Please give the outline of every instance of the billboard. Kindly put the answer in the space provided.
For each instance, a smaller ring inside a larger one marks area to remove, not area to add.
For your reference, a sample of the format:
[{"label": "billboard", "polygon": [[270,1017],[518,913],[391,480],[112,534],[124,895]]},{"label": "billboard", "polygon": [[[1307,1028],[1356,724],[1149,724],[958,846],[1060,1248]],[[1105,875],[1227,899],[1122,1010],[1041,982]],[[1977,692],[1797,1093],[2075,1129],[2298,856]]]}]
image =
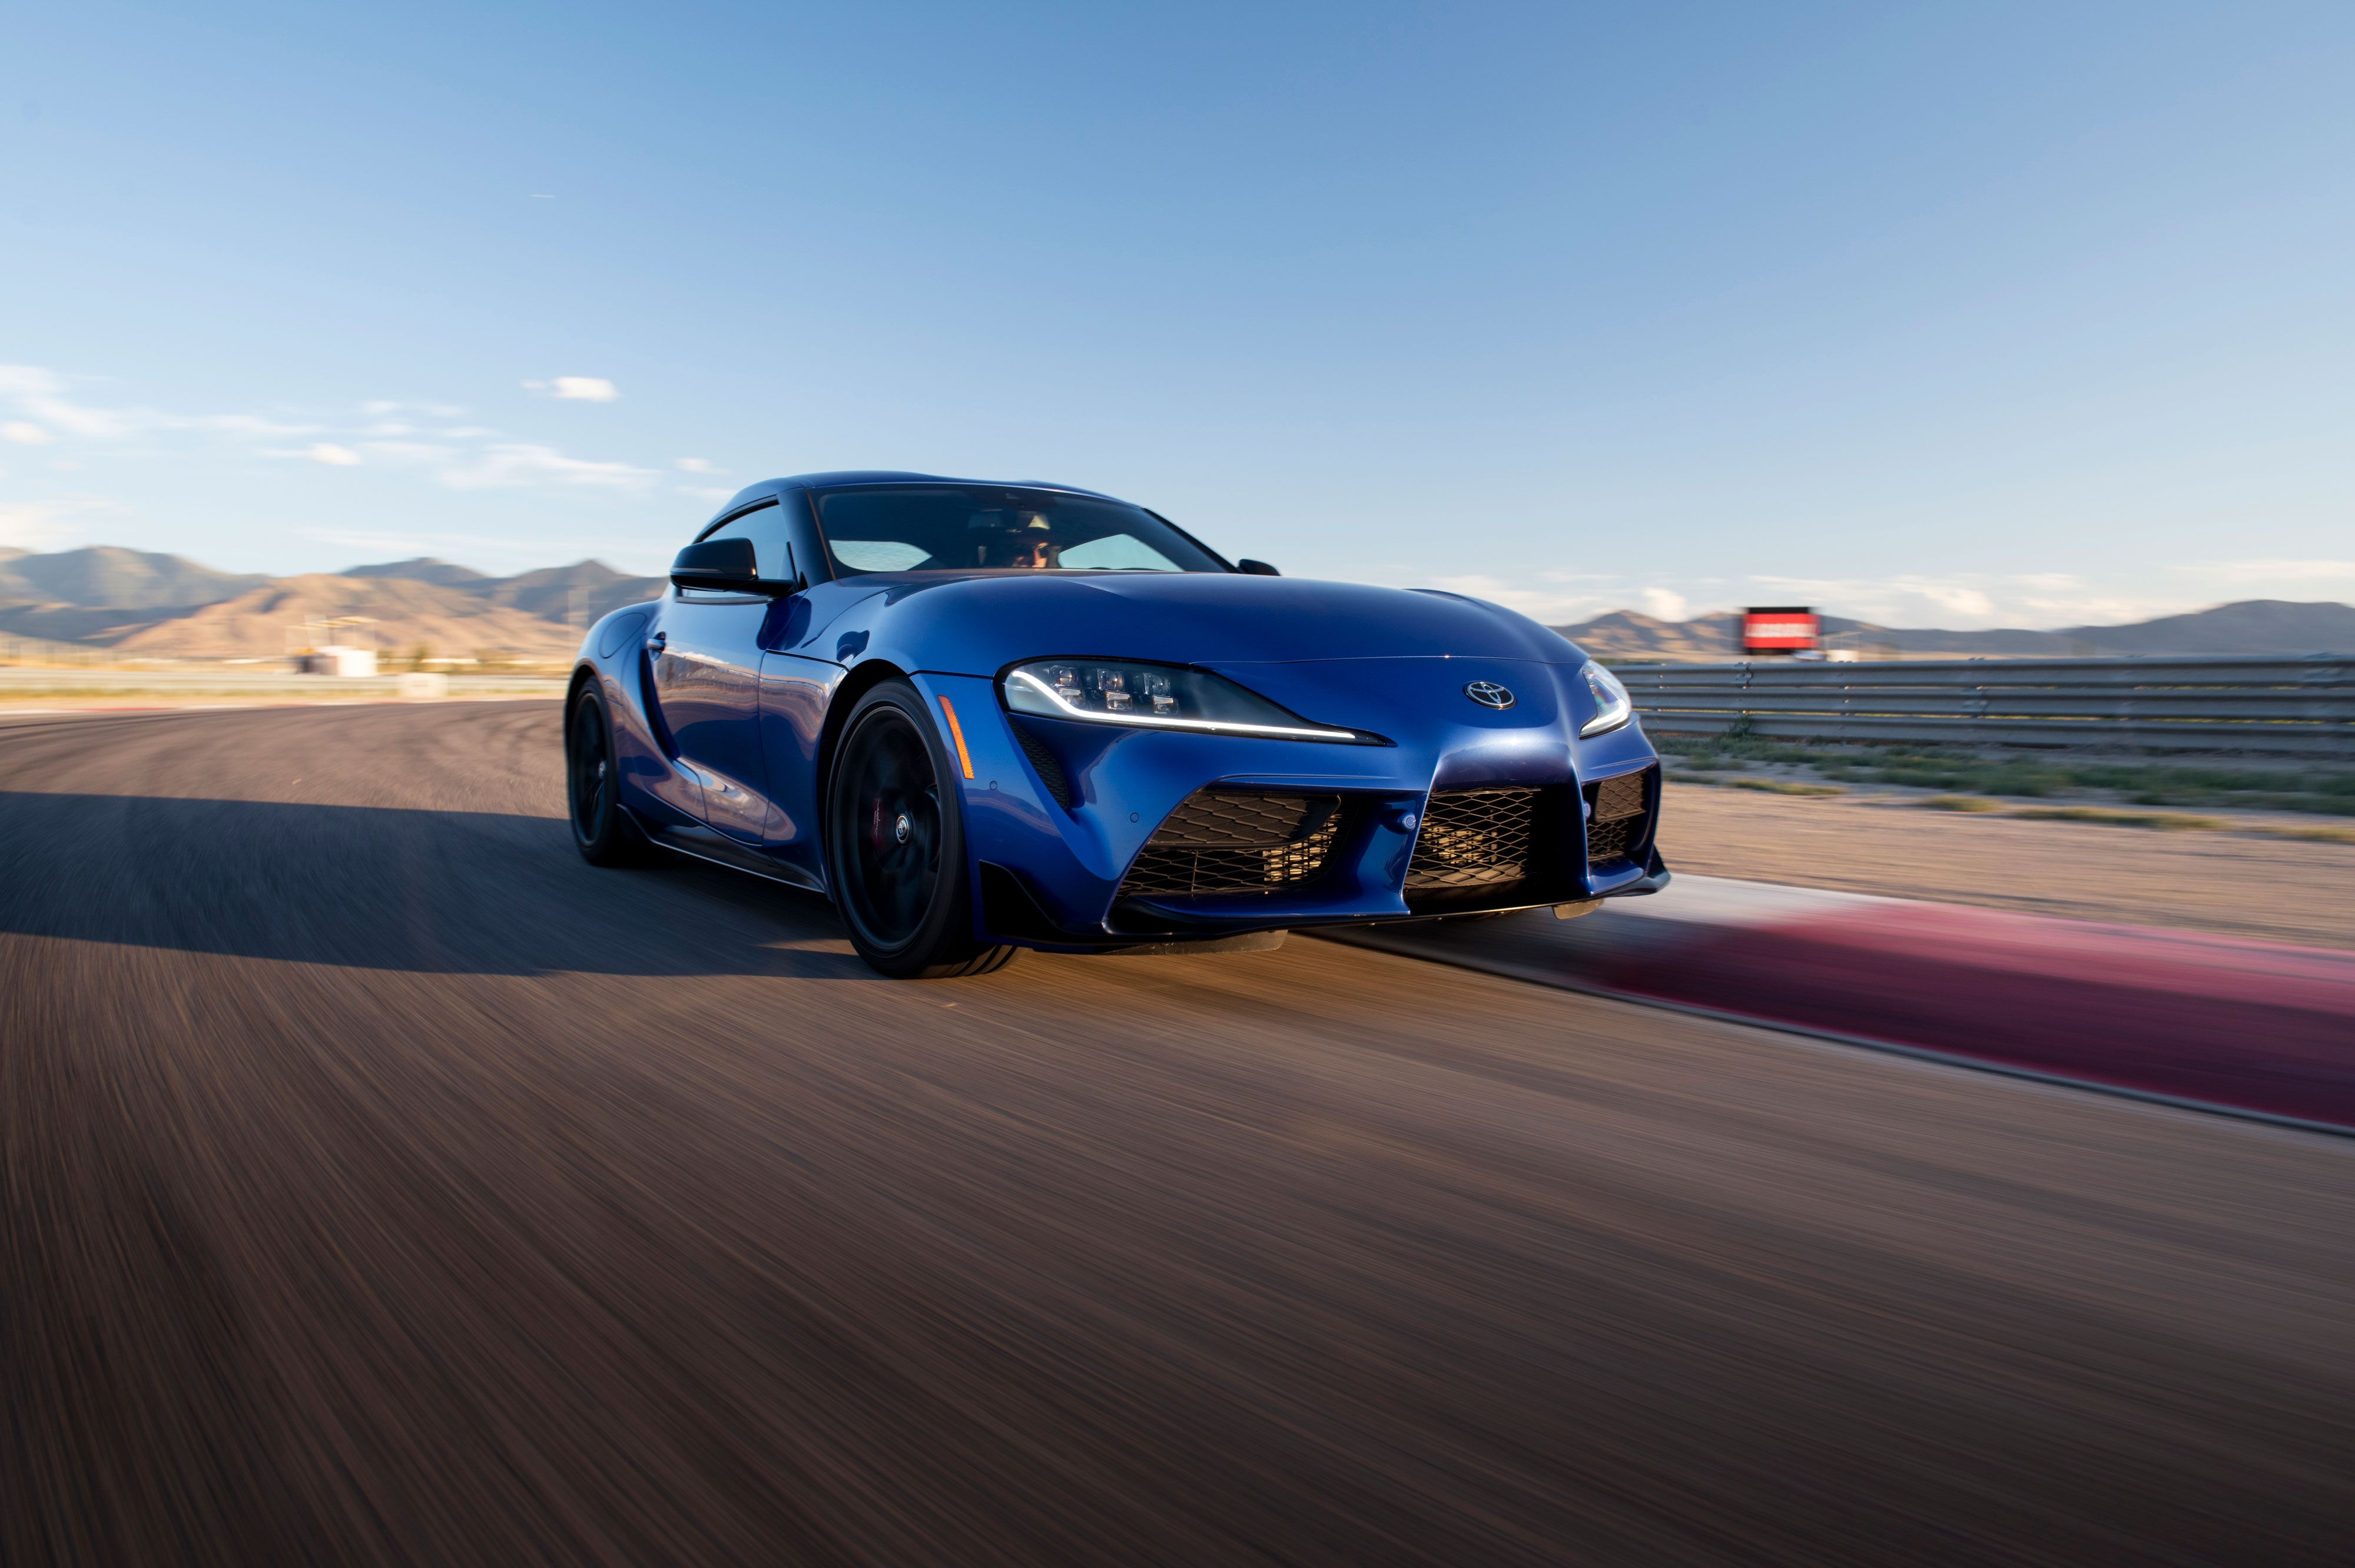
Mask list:
[{"label": "billboard", "polygon": [[1744,611],[1742,622],[1742,651],[1746,654],[1791,654],[1820,648],[1820,620],[1810,607],[1751,607]]}]

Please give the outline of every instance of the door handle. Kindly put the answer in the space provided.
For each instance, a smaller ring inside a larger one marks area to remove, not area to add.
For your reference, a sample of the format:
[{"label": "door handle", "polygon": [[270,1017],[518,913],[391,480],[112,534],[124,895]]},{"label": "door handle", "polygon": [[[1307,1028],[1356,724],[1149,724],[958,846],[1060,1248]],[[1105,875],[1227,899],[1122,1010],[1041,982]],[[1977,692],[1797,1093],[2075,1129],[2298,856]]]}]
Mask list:
[{"label": "door handle", "polygon": [[646,648],[650,654],[660,655],[666,650],[667,640],[666,632],[657,631],[647,640]]}]

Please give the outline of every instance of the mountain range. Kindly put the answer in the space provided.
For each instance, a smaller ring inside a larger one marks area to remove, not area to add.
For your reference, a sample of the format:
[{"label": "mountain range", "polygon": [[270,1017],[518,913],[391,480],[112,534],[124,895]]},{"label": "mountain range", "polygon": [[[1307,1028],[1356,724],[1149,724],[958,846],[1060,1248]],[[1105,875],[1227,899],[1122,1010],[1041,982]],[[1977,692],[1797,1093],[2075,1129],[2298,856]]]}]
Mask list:
[{"label": "mountain range", "polygon": [[429,558],[357,567],[345,572],[279,578],[222,572],[180,558],[105,546],[48,554],[0,549],[0,635],[104,649],[126,657],[272,659],[297,641],[354,640],[405,656],[421,647],[436,655],[551,660],[566,658],[578,645],[581,630],[613,608],[655,597],[665,586],[662,579],[628,576],[593,560],[500,579]]},{"label": "mountain range", "polygon": [[[404,656],[421,647],[442,656],[561,660],[577,648],[581,629],[613,608],[658,596],[664,579],[629,576],[594,560],[497,578],[432,557],[284,578],[222,572],[176,556],[100,546],[46,554],[0,548],[0,636],[110,650],[123,656],[268,659],[287,652],[290,637],[325,640],[322,622],[352,622],[340,635]],[[1891,628],[1827,614],[1822,624],[1834,645],[1920,656],[2005,656],[2183,654],[2298,655],[2355,649],[2355,606],[2258,599],[2124,625],[1972,631]],[[1724,611],[1677,623],[1624,610],[1557,629],[1598,656],[1617,660],[1698,661],[1733,658],[1738,616]]]},{"label": "mountain range", "polygon": [[[1873,654],[1996,657],[2182,655],[2244,655],[2297,656],[2318,652],[2355,651],[2355,607],[2338,603],[2251,600],[2127,624],[2079,626],[2052,631],[2000,628],[1978,631],[1892,628],[1828,614],[1820,620],[1828,645]],[[1671,623],[1628,610],[1554,628],[1597,656],[1621,661],[1706,662],[1738,658],[1738,613],[1721,612]]]}]

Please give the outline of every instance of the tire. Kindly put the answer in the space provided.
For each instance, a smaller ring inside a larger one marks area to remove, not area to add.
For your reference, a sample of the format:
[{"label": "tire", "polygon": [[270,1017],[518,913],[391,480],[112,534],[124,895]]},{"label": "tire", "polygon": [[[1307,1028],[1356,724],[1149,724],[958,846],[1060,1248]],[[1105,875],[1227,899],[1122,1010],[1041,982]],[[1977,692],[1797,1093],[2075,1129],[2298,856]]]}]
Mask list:
[{"label": "tire", "polygon": [[1012,961],[1018,948],[985,945],[975,937],[961,797],[946,749],[920,694],[904,679],[885,680],[860,698],[843,728],[827,791],[824,819],[828,877],[836,904],[861,958],[881,974],[897,978],[948,978],[987,974]]},{"label": "tire", "polygon": [[568,711],[565,731],[569,817],[576,848],[589,863],[602,867],[645,865],[661,857],[620,804],[618,755],[610,719],[602,695],[593,683],[583,686]]}]

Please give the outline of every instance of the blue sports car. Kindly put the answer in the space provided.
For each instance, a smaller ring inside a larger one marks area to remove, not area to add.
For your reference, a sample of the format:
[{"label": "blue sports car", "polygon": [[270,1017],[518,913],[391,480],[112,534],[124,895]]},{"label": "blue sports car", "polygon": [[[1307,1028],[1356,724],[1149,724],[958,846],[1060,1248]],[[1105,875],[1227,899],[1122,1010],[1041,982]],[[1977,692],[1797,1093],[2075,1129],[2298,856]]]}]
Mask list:
[{"label": "blue sports car", "polygon": [[1288,927],[1438,918],[1551,905],[1564,914],[1666,883],[1656,848],[1659,766],[1618,680],[1556,633],[1500,607],[1450,593],[1284,579],[1263,562],[1227,560],[1153,511],[1082,489],[849,471],[771,480],[746,488],[677,556],[662,599],[609,613],[588,631],[569,688],[565,729],[571,827],[581,853],[602,866],[679,851],[830,895],[865,961],[890,976],[986,974],[1023,948],[1102,953],[1272,946]]}]

